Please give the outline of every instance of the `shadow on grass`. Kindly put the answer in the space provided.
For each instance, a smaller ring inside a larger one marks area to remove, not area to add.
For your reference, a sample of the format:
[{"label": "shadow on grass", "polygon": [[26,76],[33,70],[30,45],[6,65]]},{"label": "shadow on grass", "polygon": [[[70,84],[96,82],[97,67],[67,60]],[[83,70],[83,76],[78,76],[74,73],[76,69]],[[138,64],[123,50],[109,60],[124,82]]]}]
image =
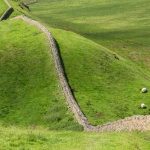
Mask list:
[{"label": "shadow on grass", "polygon": [[[58,50],[58,52],[60,59],[63,70],[63,73],[65,77],[71,91],[73,96],[76,101],[77,105],[78,103],[79,108],[80,106],[77,101],[76,97],[74,93],[77,92],[75,89],[73,89],[69,83],[69,79],[66,72],[65,65],[63,61],[60,48],[59,44],[55,38],[54,40]],[[83,112],[82,113],[85,115]]]}]

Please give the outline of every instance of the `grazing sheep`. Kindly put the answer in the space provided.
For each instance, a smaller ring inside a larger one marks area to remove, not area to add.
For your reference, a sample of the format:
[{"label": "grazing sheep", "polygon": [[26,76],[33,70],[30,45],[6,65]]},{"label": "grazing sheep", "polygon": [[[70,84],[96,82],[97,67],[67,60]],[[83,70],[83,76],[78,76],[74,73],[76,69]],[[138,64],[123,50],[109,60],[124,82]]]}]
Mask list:
[{"label": "grazing sheep", "polygon": [[142,94],[143,93],[147,93],[148,92],[147,87],[146,89],[145,87],[141,89]]},{"label": "grazing sheep", "polygon": [[140,108],[144,109],[147,108],[145,104],[143,103],[141,103]]}]

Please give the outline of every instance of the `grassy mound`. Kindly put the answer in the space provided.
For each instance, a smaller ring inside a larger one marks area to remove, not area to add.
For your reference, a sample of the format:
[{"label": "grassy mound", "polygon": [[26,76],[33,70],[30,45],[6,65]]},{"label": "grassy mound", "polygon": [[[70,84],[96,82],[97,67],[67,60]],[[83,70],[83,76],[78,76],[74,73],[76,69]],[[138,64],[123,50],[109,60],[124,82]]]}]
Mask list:
[{"label": "grassy mound", "polygon": [[[61,53],[64,63],[69,82],[80,106],[82,110],[88,118],[91,123],[96,125],[97,124],[104,123],[122,118],[133,115],[140,114],[150,114],[150,93],[144,94],[140,94],[140,88],[145,87],[150,87],[150,82],[149,84],[150,77],[141,72],[143,71],[132,63],[112,53],[105,48],[100,46],[93,42],[74,33],[61,30],[54,29],[50,29],[57,40]],[[148,107],[146,110],[139,109],[140,104],[144,102]]]},{"label": "grassy mound", "polygon": [[3,13],[7,10],[7,6],[4,2],[3,0],[0,0],[0,17],[1,17]]},{"label": "grassy mound", "polygon": [[67,129],[76,130],[80,129],[79,124],[75,123],[72,115],[68,110],[66,106],[65,101],[58,83],[52,57],[48,46],[46,37],[38,30],[32,26],[26,24],[22,21],[15,20],[0,22],[0,42],[1,40],[0,49],[0,122],[7,125],[11,124],[27,126],[43,126],[47,127],[51,129]]},{"label": "grassy mound", "polygon": [[96,150],[127,150],[131,149],[134,150],[140,149],[143,150],[149,150],[150,144],[149,140],[150,138],[150,134],[148,133],[140,133],[136,132],[130,133],[91,133],[92,134],[81,132],[54,132],[41,129],[35,129],[37,130],[29,129],[23,129],[12,127],[7,128],[5,127],[0,126],[0,143],[1,147],[3,150],[14,149],[25,149],[40,150],[42,149],[47,150],[51,149],[52,150],[86,150],[84,149],[91,150],[89,149]]},{"label": "grassy mound", "polygon": [[150,71],[150,59],[149,61],[150,51],[149,47],[150,39],[150,0],[117,0],[113,1],[107,0],[94,0],[90,1],[84,0],[52,0],[40,0],[35,4],[30,6],[33,14],[37,16],[42,20],[47,23],[51,26],[64,29],[66,30],[70,30],[85,36],[110,49],[116,52],[122,56],[128,58],[142,67]]}]

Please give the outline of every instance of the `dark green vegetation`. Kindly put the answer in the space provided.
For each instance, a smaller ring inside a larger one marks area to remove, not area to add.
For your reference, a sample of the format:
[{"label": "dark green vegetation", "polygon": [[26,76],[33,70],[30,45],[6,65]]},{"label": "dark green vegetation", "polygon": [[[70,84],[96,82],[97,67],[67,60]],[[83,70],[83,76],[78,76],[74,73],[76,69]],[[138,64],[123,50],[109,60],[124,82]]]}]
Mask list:
[{"label": "dark green vegetation", "polygon": [[[90,1],[84,0],[79,0],[75,1],[71,0],[65,1],[67,0],[42,0],[37,3],[30,6],[33,14],[40,18],[40,20],[46,23],[50,26],[57,27],[67,30],[71,30],[93,40],[91,41],[71,32],[59,30],[50,29],[55,37],[59,45],[68,78],[78,102],[81,108],[92,124],[104,123],[136,114],[149,114],[150,102],[150,94],[140,94],[140,88],[145,87],[150,87],[149,58],[150,53],[149,48],[150,37],[149,33],[150,29],[149,23],[149,0],[144,0],[140,1],[134,0],[113,1],[103,0],[94,0]],[[144,110],[138,109],[141,103],[148,105],[148,109]],[[115,51],[118,55],[114,54],[108,50]],[[101,45],[106,46],[109,50],[101,46]]]},{"label": "dark green vegetation", "polygon": [[83,150],[149,150],[150,146],[150,134],[148,133],[140,133],[136,132],[130,133],[95,133],[73,132],[60,132],[48,131],[44,129],[32,130],[34,129],[21,129],[13,127],[6,128],[1,126],[0,127],[0,141],[1,149],[4,150],[9,150],[7,149],[14,150],[28,149],[31,150]]},{"label": "dark green vegetation", "polygon": [[74,121],[73,117],[67,109],[64,98],[58,83],[53,61],[46,38],[40,31],[33,27],[24,23],[23,21],[11,20],[11,21],[0,22],[0,42],[1,40],[0,49],[0,120],[2,124],[8,125],[13,124],[23,126],[34,126],[32,127],[41,126],[47,127],[50,129],[58,129],[75,130],[79,130],[80,126]]},{"label": "dark green vegetation", "polygon": [[6,11],[7,7],[7,6],[4,2],[3,0],[0,0],[0,18],[5,11]]}]

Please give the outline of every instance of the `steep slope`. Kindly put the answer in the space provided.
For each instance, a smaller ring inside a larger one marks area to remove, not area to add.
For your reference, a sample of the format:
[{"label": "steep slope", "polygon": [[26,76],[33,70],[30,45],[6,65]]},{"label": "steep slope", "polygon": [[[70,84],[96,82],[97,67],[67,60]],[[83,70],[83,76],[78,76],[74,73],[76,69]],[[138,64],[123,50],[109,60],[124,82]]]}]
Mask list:
[{"label": "steep slope", "polygon": [[[141,69],[131,62],[126,60],[104,48],[93,42],[74,33],[61,30],[57,29],[50,29],[56,39],[61,52],[62,58],[68,79],[73,91],[76,98],[82,110],[91,123],[95,125],[104,123],[112,121],[129,116],[140,114],[149,114],[150,100],[149,102],[150,95],[149,93],[145,94],[140,93],[140,88],[145,87],[150,87],[149,81],[150,77],[143,73]],[[140,109],[139,107],[141,103],[145,103],[148,107],[147,109]]]},{"label": "steep slope", "polygon": [[40,0],[35,4],[30,6],[33,14],[37,16],[42,20],[47,23],[51,26],[64,29],[73,31],[93,40],[98,43],[116,52],[122,56],[127,58],[131,60],[139,65],[145,69],[150,71],[150,58],[149,60],[150,52],[150,45],[149,47],[150,39],[150,0],[117,0],[113,1],[107,0],[91,0],[93,1],[85,0],[52,0],[54,1],[48,0]]},{"label": "steep slope", "polygon": [[37,29],[32,26],[26,24],[22,21],[12,20],[7,21],[0,23],[0,42],[1,40],[0,49],[0,112],[0,123],[8,125],[13,124],[27,126],[44,126],[50,129],[68,129],[77,130],[81,128],[74,120],[72,114],[68,110],[62,93],[58,83],[52,57],[49,48],[46,37]]}]

